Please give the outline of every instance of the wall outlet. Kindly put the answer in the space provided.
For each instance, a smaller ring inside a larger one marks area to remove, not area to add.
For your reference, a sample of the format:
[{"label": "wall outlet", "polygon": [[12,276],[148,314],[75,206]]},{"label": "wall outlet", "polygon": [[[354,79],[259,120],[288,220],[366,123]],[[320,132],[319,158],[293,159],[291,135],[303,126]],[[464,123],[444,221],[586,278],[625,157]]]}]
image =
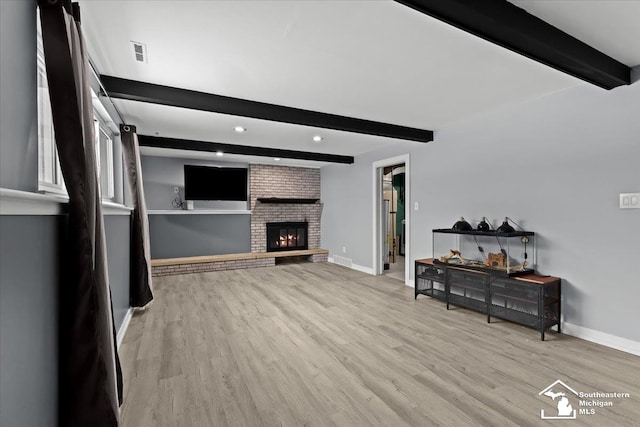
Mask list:
[{"label": "wall outlet", "polygon": [[174,187],[174,193],[177,194],[179,193],[179,187]]},{"label": "wall outlet", "polygon": [[420,203],[416,202],[414,204],[414,210],[417,211],[419,210],[419,204]]},{"label": "wall outlet", "polygon": [[347,247],[345,246],[342,247],[342,252],[345,253],[346,253],[347,249]]},{"label": "wall outlet", "polygon": [[620,209],[640,209],[640,193],[620,193],[619,198],[619,205]]}]

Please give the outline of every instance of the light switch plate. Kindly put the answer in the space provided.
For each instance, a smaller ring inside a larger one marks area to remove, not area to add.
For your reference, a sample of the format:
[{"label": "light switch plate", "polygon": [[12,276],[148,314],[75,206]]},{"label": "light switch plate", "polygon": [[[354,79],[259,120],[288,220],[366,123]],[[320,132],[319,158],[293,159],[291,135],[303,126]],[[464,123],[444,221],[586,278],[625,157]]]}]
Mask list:
[{"label": "light switch plate", "polygon": [[619,205],[620,209],[640,209],[640,193],[620,193],[619,198]]}]

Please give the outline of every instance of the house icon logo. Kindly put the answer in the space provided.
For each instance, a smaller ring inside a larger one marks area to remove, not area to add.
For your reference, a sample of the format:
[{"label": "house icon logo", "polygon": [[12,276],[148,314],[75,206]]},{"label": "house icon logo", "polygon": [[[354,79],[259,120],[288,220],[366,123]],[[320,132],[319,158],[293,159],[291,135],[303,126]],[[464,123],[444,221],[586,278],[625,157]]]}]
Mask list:
[{"label": "house icon logo", "polygon": [[568,398],[572,392],[576,397],[579,394],[561,380],[557,380],[542,391],[537,395],[545,396],[551,399],[555,403],[557,411],[557,415],[546,415],[544,409],[541,409],[541,414],[540,412],[541,419],[555,420],[560,419],[576,419],[576,411],[571,404]]}]

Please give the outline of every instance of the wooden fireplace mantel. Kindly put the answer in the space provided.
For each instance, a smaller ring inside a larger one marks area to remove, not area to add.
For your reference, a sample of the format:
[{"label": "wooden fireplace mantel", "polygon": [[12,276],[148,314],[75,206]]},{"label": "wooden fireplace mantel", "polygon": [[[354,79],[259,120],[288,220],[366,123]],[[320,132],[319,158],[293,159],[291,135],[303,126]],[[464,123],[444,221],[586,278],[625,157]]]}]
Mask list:
[{"label": "wooden fireplace mantel", "polygon": [[257,198],[257,202],[268,204],[313,204],[317,203],[320,199],[314,198],[278,198],[272,197],[274,198]]}]

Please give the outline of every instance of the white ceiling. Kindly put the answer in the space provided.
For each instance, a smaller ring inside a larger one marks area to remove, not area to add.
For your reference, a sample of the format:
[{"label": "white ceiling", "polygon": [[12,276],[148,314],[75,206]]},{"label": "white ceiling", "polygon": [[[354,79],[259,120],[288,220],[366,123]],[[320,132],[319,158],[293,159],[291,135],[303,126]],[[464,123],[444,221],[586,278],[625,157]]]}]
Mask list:
[{"label": "white ceiling", "polygon": [[[587,83],[508,51],[392,1],[143,1],[81,0],[83,27],[93,61],[101,73],[141,81],[425,129],[437,130],[482,112],[514,104]],[[123,100],[113,100],[127,121],[138,126],[138,133],[170,137],[348,155],[356,155],[395,143],[399,140],[245,118]],[[515,1],[513,2],[630,66],[640,64],[640,50],[636,42],[639,36],[640,1],[575,1]],[[135,62],[130,41],[142,42],[147,45],[148,63]],[[238,135],[231,127],[244,125],[249,131]],[[319,145],[310,140],[315,133],[325,137]]]}]

